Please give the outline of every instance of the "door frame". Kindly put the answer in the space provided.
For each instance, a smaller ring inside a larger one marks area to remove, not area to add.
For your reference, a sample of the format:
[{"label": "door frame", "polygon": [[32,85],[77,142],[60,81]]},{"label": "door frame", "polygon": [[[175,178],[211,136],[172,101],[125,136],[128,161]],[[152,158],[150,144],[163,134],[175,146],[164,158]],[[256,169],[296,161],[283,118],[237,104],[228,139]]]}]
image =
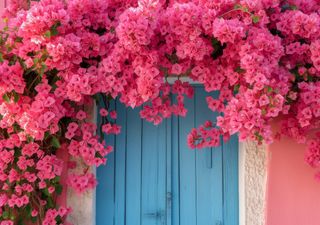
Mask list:
[{"label": "door frame", "polygon": [[[264,225],[265,221],[265,215],[264,211],[266,203],[266,192],[267,170],[267,163],[268,159],[265,145],[259,146],[252,142],[239,142],[238,157],[238,184],[239,202],[238,200],[239,208],[239,225]],[[96,225],[96,189],[95,189],[80,196],[68,190],[67,200],[68,206],[72,206],[73,210],[69,217],[70,222],[76,225],[87,225],[89,224]],[[95,105],[91,113],[91,122],[97,122],[97,106]],[[180,81],[187,81],[191,84],[200,84],[193,81],[188,78],[182,77]],[[173,78],[169,78],[169,83],[172,83],[177,79]],[[254,216],[255,224],[247,223],[251,221]],[[96,169],[95,167],[91,169],[95,175],[96,173]],[[255,198],[251,198],[251,196],[255,196]],[[255,206],[260,205],[260,208]],[[84,207],[85,204],[88,207]]]}]

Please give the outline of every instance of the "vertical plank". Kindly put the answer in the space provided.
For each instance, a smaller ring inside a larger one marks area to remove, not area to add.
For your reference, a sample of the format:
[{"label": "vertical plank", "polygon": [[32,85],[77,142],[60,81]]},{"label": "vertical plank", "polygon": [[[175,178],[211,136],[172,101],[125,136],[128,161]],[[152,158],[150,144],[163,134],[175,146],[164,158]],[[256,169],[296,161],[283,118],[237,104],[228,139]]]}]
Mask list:
[{"label": "vertical plank", "polygon": [[238,135],[232,135],[231,140],[223,145],[223,165],[224,187],[224,225],[230,225],[239,224],[239,203],[238,180],[238,148],[239,150]]},{"label": "vertical plank", "polygon": [[155,225],[160,224],[164,221],[165,217],[165,192],[166,188],[165,184],[166,168],[165,156],[166,152],[165,133],[165,124],[163,123],[157,126],[155,126],[149,122],[143,121],[143,125],[142,152],[142,186],[141,215],[142,213],[141,224],[144,225]]},{"label": "vertical plank", "polygon": [[166,120],[164,120],[160,126],[159,124],[158,131],[159,135],[158,136],[157,151],[158,149],[158,157],[157,161],[158,165],[158,172],[157,176],[158,178],[157,199],[158,204],[157,206],[160,211],[160,217],[158,218],[157,225],[167,225],[166,222],[166,205],[167,201],[166,197],[167,191],[166,180],[167,182],[166,176],[167,170],[166,165],[167,156],[166,149],[167,145],[166,140],[167,131]]},{"label": "vertical plank", "polygon": [[[180,150],[179,145],[179,119],[175,116],[173,117],[172,118],[172,124],[171,128],[172,134],[171,144],[172,148],[171,157],[172,155],[171,162],[172,172],[171,176],[166,179],[171,179],[172,187],[172,217],[171,222],[172,220],[172,225],[180,225],[180,158],[179,154]],[[170,222],[170,217],[169,220]]]},{"label": "vertical plank", "polygon": [[126,171],[126,204],[125,225],[141,225],[141,173],[141,168],[142,160],[141,162],[142,155],[141,153],[142,145],[141,141],[143,136],[142,131],[142,122],[139,116],[139,110],[137,109],[133,110],[128,108],[127,113],[127,138]]},{"label": "vertical plank", "polygon": [[196,225],[197,221],[196,216],[197,207],[196,209],[196,170],[195,172],[196,164],[196,152],[188,148],[186,139],[188,134],[194,126],[195,118],[195,104],[194,100],[186,99],[185,102],[186,107],[188,110],[188,115],[184,118],[179,117],[179,123],[178,121],[179,131],[179,144],[180,152],[179,150],[180,164],[180,225]]},{"label": "vertical plank", "polygon": [[[125,225],[125,205],[126,193],[125,189],[126,185],[126,153],[127,143],[126,139],[127,135],[127,110],[125,106],[119,102],[117,102],[117,109],[118,117],[117,122],[122,128],[120,134],[116,136],[115,155],[115,212],[114,210],[115,216],[115,220],[114,225]],[[96,224],[99,225],[101,224]]]},{"label": "vertical plank", "polygon": [[172,194],[173,189],[172,184],[173,184],[172,179],[172,147],[173,149],[172,140],[172,125],[173,121],[171,117],[165,121],[166,125],[166,175],[166,221],[165,225],[172,225],[172,219],[173,215],[172,213],[173,207],[172,209],[173,201],[173,192]]},{"label": "vertical plank", "polygon": [[[218,224],[223,221],[223,194],[222,161],[222,150],[221,146],[216,148],[208,148],[196,150],[196,164],[197,204],[197,225],[208,224]],[[207,120],[215,121],[217,114],[212,112],[208,107],[206,103],[206,97],[210,93],[206,93],[203,87],[197,86],[195,93],[195,106],[196,128],[202,124]],[[217,97],[218,93],[211,93],[210,96]]]},{"label": "vertical plank", "polygon": [[[106,156],[107,158],[107,165],[99,167],[97,171],[97,175],[98,185],[96,191],[97,198],[96,199],[96,223],[99,225],[114,225],[114,198],[115,194],[114,183],[114,179],[115,175],[114,171],[115,155],[115,151]],[[104,135],[106,143],[115,147],[115,139],[114,135]],[[101,123],[101,118],[102,117],[98,116],[98,120],[97,122],[99,126]],[[112,102],[110,106],[113,110],[115,107],[115,102]],[[99,108],[102,107],[101,103]],[[99,113],[99,109],[98,111],[97,113]]]}]

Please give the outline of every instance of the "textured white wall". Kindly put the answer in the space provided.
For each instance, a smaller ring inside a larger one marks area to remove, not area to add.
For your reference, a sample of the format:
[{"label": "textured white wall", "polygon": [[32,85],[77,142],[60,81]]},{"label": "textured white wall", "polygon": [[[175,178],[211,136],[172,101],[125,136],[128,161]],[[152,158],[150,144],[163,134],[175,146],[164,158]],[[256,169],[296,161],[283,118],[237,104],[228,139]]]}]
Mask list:
[{"label": "textured white wall", "polygon": [[67,201],[68,206],[71,206],[73,210],[71,214],[70,214],[68,218],[68,222],[72,223],[74,225],[94,225],[95,223],[95,192],[93,191],[86,191],[83,195],[79,195],[70,190],[68,190]]},{"label": "textured white wall", "polygon": [[239,216],[240,214],[240,225],[265,225],[266,192],[267,172],[267,157],[266,146],[258,146],[254,143],[250,142],[245,142],[240,144],[239,155],[239,191],[240,195],[239,199],[240,209]]},{"label": "textured white wall", "polygon": [[[74,225],[95,225],[95,190],[87,191],[84,193],[80,195],[76,193],[70,189],[68,189],[67,198],[67,205],[71,207],[72,207],[73,211],[72,212],[69,216],[68,218],[68,222],[72,223]],[[95,104],[91,111],[89,109],[90,117],[87,119],[93,122],[97,121],[97,108]],[[75,169],[75,172],[79,172],[80,174],[83,170],[83,167],[79,166],[79,167]],[[96,174],[96,170],[95,168],[91,168],[91,172],[95,174]],[[81,166],[81,163],[77,164]]]}]

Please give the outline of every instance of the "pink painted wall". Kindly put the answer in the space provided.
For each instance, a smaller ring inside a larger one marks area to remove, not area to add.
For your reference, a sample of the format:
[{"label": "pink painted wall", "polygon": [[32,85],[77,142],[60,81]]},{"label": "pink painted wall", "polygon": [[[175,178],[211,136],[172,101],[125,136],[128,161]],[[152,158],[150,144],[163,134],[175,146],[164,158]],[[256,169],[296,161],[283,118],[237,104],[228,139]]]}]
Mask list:
[{"label": "pink painted wall", "polygon": [[6,0],[0,0],[0,13],[1,15],[4,9],[6,4]]},{"label": "pink painted wall", "polygon": [[286,139],[275,143],[268,147],[269,152],[267,197],[266,225],[320,225],[320,182],[314,179],[315,170],[309,167],[304,161],[304,152],[305,146],[296,144],[293,140]]}]

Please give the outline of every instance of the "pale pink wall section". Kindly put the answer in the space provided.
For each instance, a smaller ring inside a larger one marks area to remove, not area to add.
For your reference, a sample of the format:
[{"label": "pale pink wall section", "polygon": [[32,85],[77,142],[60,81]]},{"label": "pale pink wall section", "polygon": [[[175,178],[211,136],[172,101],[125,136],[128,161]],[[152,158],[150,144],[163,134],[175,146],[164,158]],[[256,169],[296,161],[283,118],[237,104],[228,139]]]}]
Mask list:
[{"label": "pale pink wall section", "polygon": [[6,0],[0,0],[0,15],[2,13],[4,9],[6,4]]},{"label": "pale pink wall section", "polygon": [[304,161],[304,152],[305,146],[296,144],[293,140],[286,139],[275,143],[268,147],[269,152],[268,173],[267,200],[266,225],[320,225],[320,182],[314,179],[315,170],[311,169]]},{"label": "pale pink wall section", "polygon": [[0,29],[3,28],[4,25],[1,17],[4,10],[6,6],[6,0],[0,0]]}]

